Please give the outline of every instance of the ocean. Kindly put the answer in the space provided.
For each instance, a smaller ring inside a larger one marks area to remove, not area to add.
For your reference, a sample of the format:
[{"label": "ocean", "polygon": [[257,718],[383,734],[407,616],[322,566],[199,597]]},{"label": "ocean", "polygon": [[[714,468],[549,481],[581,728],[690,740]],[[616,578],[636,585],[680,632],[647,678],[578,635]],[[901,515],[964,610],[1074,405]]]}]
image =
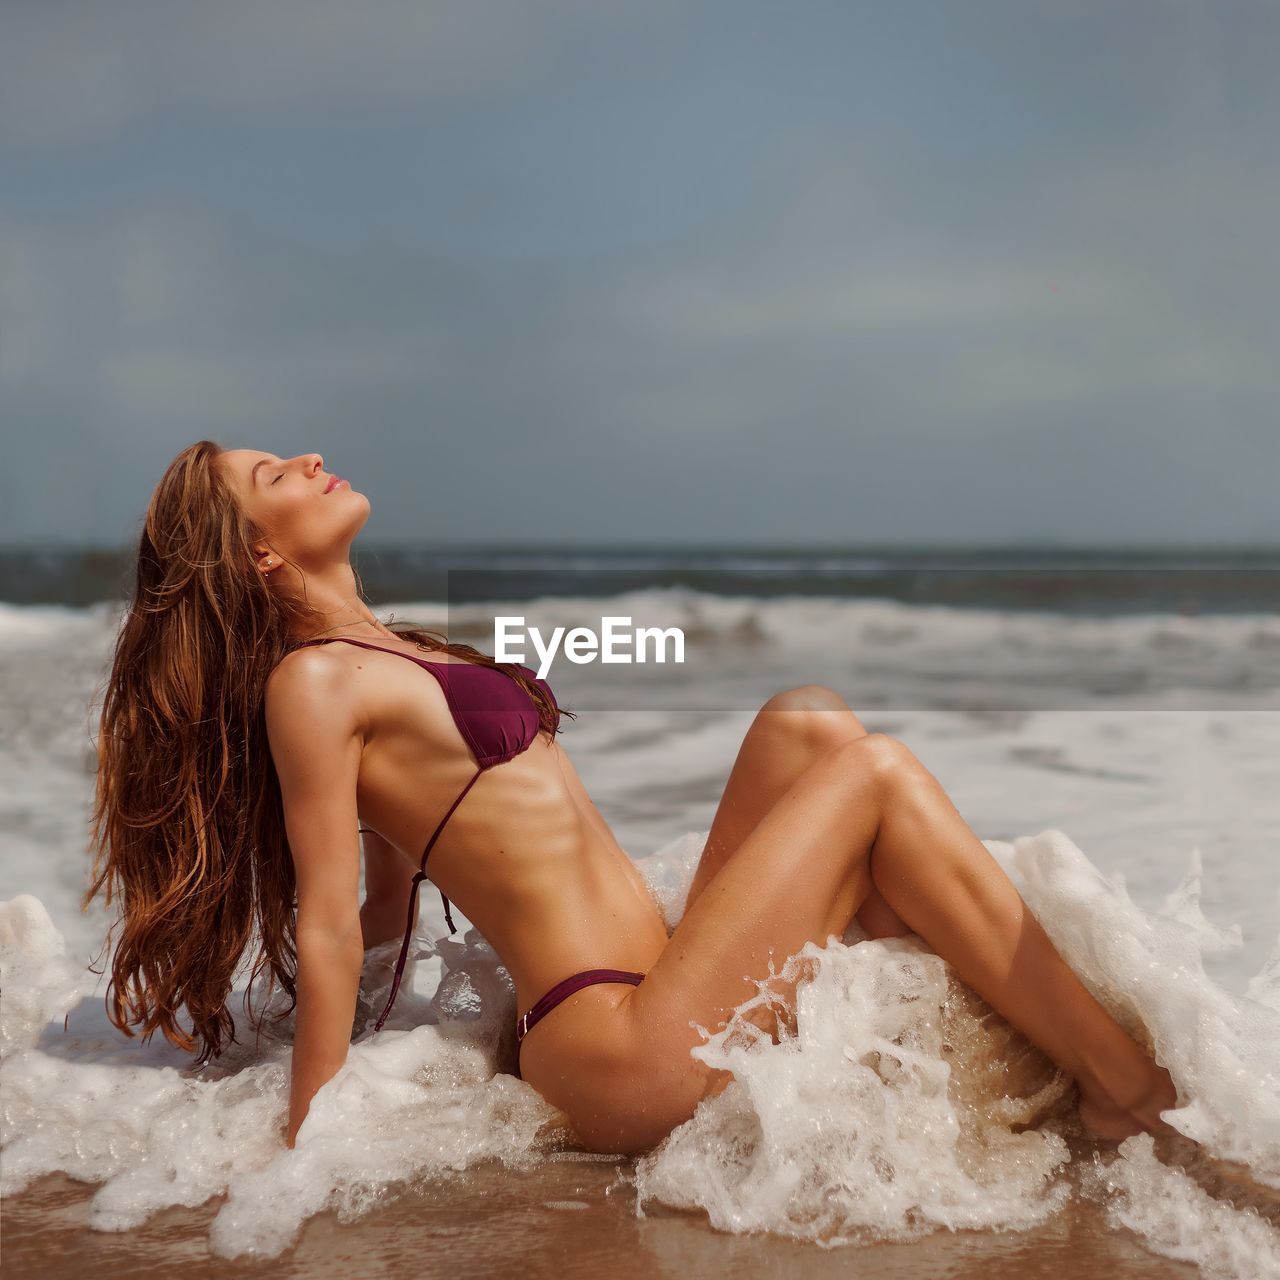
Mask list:
[{"label": "ocean", "polygon": [[[821,1274],[847,1248],[867,1274],[941,1274],[962,1255],[937,1251],[945,1238],[988,1275],[1017,1253],[1023,1274],[1097,1264],[1132,1275],[1280,1276],[1280,553],[945,549],[383,549],[361,550],[356,568],[379,617],[417,621],[493,653],[493,618],[517,616],[546,635],[615,618],[684,633],[684,663],[578,664],[561,652],[548,672],[560,703],[577,713],[560,737],[592,796],[673,926],[739,743],[758,705],[777,689],[818,682],[840,691],[868,728],[902,738],[938,778],[1086,985],[1130,1028],[1141,1028],[1179,1088],[1179,1108],[1165,1117],[1199,1148],[1178,1158],[1144,1134],[1102,1154],[1073,1132],[1065,1081],[915,940],[860,940],[857,928],[807,955],[796,1040],[750,1047],[723,1033],[698,1050],[736,1080],[654,1151],[639,1159],[581,1158],[539,1095],[497,1067],[515,1000],[498,957],[455,908],[460,933],[449,939],[437,896],[427,894],[410,983],[380,1036],[359,1029],[346,1069],[318,1096],[298,1151],[284,1151],[276,1132],[287,1097],[288,1025],[197,1073],[177,1049],[123,1039],[105,1019],[96,960],[109,922],[100,904],[82,915],[98,698],[129,577],[126,553],[79,549],[0,552],[0,960],[0,1092],[7,1255],[45,1269],[56,1251],[113,1233],[151,1249],[162,1222],[193,1275],[233,1261],[380,1275],[397,1250],[376,1228],[478,1192],[542,1239],[548,1274],[578,1275],[573,1233],[622,1241],[637,1275],[726,1264],[715,1240],[762,1242],[742,1274]],[[431,1274],[540,1273],[524,1248],[496,1254],[482,1221]],[[375,1013],[386,986],[386,956],[370,955],[361,1010]],[[894,1037],[913,1048],[898,1070],[871,1066]]]}]

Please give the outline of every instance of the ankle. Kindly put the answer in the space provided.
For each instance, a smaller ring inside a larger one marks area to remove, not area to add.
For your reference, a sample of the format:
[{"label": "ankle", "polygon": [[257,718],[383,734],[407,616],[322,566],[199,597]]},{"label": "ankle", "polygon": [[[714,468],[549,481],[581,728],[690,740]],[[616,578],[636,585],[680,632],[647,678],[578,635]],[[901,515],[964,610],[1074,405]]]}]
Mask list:
[{"label": "ankle", "polygon": [[1081,1080],[1081,1088],[1096,1097],[1106,1097],[1112,1105],[1133,1115],[1154,1118],[1161,1111],[1176,1105],[1177,1091],[1168,1072],[1149,1058],[1144,1058],[1142,1072],[1115,1073],[1105,1084],[1098,1075],[1087,1073]]},{"label": "ankle", "polygon": [[1161,1111],[1177,1107],[1178,1092],[1170,1074],[1165,1068],[1153,1063],[1151,1080],[1148,1089],[1128,1107],[1133,1114],[1144,1116],[1152,1120],[1157,1119]]}]

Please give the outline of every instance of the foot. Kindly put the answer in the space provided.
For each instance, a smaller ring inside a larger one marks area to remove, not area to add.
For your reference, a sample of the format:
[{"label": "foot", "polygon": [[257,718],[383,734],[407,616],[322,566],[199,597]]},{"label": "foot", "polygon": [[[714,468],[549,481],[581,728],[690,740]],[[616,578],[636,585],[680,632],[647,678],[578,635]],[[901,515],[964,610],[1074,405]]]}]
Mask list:
[{"label": "foot", "polygon": [[1156,1136],[1177,1134],[1176,1130],[1160,1117],[1160,1113],[1177,1106],[1177,1091],[1168,1072],[1163,1067],[1155,1066],[1151,1086],[1145,1094],[1127,1107],[1119,1106],[1104,1092],[1080,1085],[1079,1116],[1086,1133],[1095,1139],[1118,1141],[1141,1132],[1149,1132]]},{"label": "foot", "polygon": [[1114,1105],[1108,1098],[1098,1098],[1080,1091],[1078,1113],[1083,1129],[1088,1136],[1096,1140],[1119,1141],[1144,1131],[1144,1127],[1127,1111]]},{"label": "foot", "polygon": [[1177,1090],[1167,1070],[1155,1065],[1155,1077],[1152,1087],[1140,1101],[1129,1108],[1130,1114],[1135,1117],[1145,1130],[1156,1135],[1172,1135],[1179,1132],[1160,1117],[1160,1112],[1178,1107]]}]

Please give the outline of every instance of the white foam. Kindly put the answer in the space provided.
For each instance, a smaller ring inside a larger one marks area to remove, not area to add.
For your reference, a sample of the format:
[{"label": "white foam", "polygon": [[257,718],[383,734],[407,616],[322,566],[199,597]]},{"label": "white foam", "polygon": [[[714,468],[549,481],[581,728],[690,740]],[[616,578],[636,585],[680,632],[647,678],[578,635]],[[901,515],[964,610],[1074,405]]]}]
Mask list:
[{"label": "white foam", "polygon": [[684,1208],[704,1208],[714,1226],[731,1231],[769,1231],[830,1246],[887,1239],[910,1240],[937,1228],[1029,1228],[1059,1209],[1070,1189],[1051,1177],[1069,1156],[1064,1139],[1052,1132],[1011,1132],[1010,1123],[1027,1122],[1070,1089],[1065,1077],[1055,1075],[992,1125],[950,1096],[951,1052],[958,1038],[976,1035],[978,1024],[959,1030],[949,1009],[947,966],[915,937],[846,945],[834,938],[822,949],[811,942],[780,971],[789,979],[811,967],[812,975],[798,990],[797,1035],[776,1045],[749,1023],[732,1023],[694,1051],[695,1058],[734,1073],[735,1080],[652,1153],[636,1162],[639,1201],[654,1200]]},{"label": "white foam", "polygon": [[1199,908],[1200,854],[1194,849],[1188,873],[1156,914],[1143,911],[1130,899],[1121,873],[1104,878],[1063,832],[1052,830],[991,849],[1006,859],[1022,893],[1054,943],[1091,991],[1128,1030],[1150,1044],[1157,1060],[1172,1073],[1183,1105],[1168,1121],[1219,1157],[1249,1165],[1258,1181],[1280,1190],[1280,1013],[1248,996],[1233,996],[1206,976],[1202,956],[1239,943],[1238,931],[1210,927]]},{"label": "white foam", "polygon": [[1082,1187],[1086,1194],[1102,1202],[1110,1225],[1131,1230],[1145,1239],[1149,1247],[1167,1257],[1196,1265],[1207,1280],[1263,1280],[1280,1275],[1280,1233],[1251,1207],[1237,1208],[1229,1200],[1216,1198],[1180,1169],[1158,1160],[1152,1135],[1140,1134],[1125,1140],[1119,1147],[1120,1158],[1107,1164],[1099,1160],[1082,1168]]},{"label": "white foam", "polygon": [[[245,1040],[203,1073],[190,1071],[177,1049],[122,1039],[93,1000],[76,1003],[78,987],[57,933],[37,900],[25,895],[0,906],[0,947],[5,987],[2,1078],[4,1155],[0,1193],[11,1194],[52,1170],[98,1184],[89,1220],[99,1230],[129,1230],[164,1208],[226,1196],[210,1231],[210,1249],[224,1257],[279,1255],[309,1216],[329,1208],[347,1220],[368,1211],[388,1190],[497,1159],[514,1169],[533,1168],[568,1137],[561,1114],[512,1076],[514,999],[508,974],[478,933],[425,945],[386,1030],[353,1043],[346,1066],[317,1094],[293,1152],[283,1147],[290,1021]],[[1020,1229],[1045,1220],[1070,1196],[1070,1082],[952,977],[945,963],[913,937],[869,941],[854,924],[844,938],[806,946],[781,972],[800,977],[795,1035],[775,1044],[741,1015],[773,994],[765,989],[693,1053],[736,1079],[633,1168],[639,1202],[702,1209],[721,1230],[774,1232],[827,1245],[874,1239],[908,1239],[940,1227]],[[1164,1116],[1213,1155],[1240,1161],[1259,1184],[1280,1187],[1280,1012],[1257,999],[1229,996],[1206,977],[1197,957],[1235,936],[1206,922],[1197,901],[1198,856],[1159,914],[1133,905],[1118,876],[1104,877],[1060,830],[1006,843],[988,842],[1070,962],[1118,1018],[1143,1022],[1179,1089],[1179,1107]],[[1277,1274],[1278,1235],[1262,1217],[1213,1196],[1154,1158],[1149,1140],[1129,1139],[1108,1170],[1083,1186],[1155,1249],[1239,1277]],[[705,833],[690,832],[638,864],[670,923],[678,920]],[[359,1010],[366,1025],[382,1003],[394,943],[370,956]]]},{"label": "white foam", "polygon": [[3,959],[4,1000],[0,1001],[0,1061],[33,1046],[47,1023],[67,1013],[79,997],[80,975],[66,958],[64,942],[39,900],[26,893],[0,905],[0,955]]},{"label": "white foam", "polygon": [[[293,1152],[283,1146],[292,1017],[255,1039],[237,1016],[241,1042],[203,1072],[189,1069],[190,1057],[162,1041],[147,1046],[116,1033],[62,954],[60,938],[37,899],[25,896],[0,905],[0,955],[5,993],[0,1095],[4,1156],[0,1172],[0,1195],[16,1193],[42,1174],[57,1171],[101,1185],[90,1204],[89,1225],[101,1230],[128,1231],[168,1205],[198,1205],[221,1193],[228,1197],[211,1226],[210,1247],[223,1256],[274,1256],[292,1244],[304,1220],[328,1207],[346,1219],[367,1211],[392,1184],[444,1175],[492,1158],[525,1169],[568,1137],[561,1115],[528,1086],[497,1070],[514,1062],[514,993],[491,948],[472,930],[465,941],[442,940],[448,968],[435,956],[422,968],[435,971],[428,994],[412,965],[392,1018],[381,1034],[352,1045],[346,1065],[316,1095]],[[370,1022],[385,998],[393,943],[368,956],[360,1019]]]},{"label": "white foam", "polygon": [[[1002,1021],[948,976],[947,966],[914,937],[856,942],[857,929],[821,947],[811,943],[780,971],[787,979],[799,976],[795,1035],[775,1044],[740,1015],[771,996],[765,988],[722,1030],[692,1052],[706,1064],[733,1072],[733,1082],[634,1168],[638,1199],[704,1211],[721,1230],[775,1232],[826,1245],[881,1239],[910,1239],[939,1226],[1023,1229],[1050,1216],[1069,1192],[1068,1149],[1061,1136],[1072,1127],[1069,1083]],[[1280,1015],[1271,1003],[1225,993],[1204,972],[1201,955],[1239,944],[1238,930],[1208,923],[1199,906],[1200,853],[1160,910],[1149,914],[1130,901],[1121,876],[1104,877],[1064,833],[1053,829],[1012,843],[986,842],[1071,965],[1112,1013],[1155,1051],[1178,1085],[1179,1106],[1163,1117],[1211,1156],[1243,1164],[1258,1188],[1280,1188]],[[1154,1250],[1243,1278],[1280,1274],[1280,1236],[1264,1217],[1205,1192],[1181,1170],[1160,1164],[1146,1135],[1123,1143],[1107,1177],[1087,1184],[1113,1217],[1144,1236]],[[1274,999],[1275,960],[1249,989]]]}]

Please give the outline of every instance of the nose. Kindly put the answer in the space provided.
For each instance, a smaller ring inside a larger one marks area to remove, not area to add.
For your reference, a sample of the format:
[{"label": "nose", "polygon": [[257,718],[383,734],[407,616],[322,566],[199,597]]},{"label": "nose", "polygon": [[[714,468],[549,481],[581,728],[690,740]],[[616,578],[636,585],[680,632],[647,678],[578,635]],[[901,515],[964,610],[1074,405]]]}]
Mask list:
[{"label": "nose", "polygon": [[323,457],[318,454],[306,455],[306,467],[309,474],[313,476],[323,469]]}]

